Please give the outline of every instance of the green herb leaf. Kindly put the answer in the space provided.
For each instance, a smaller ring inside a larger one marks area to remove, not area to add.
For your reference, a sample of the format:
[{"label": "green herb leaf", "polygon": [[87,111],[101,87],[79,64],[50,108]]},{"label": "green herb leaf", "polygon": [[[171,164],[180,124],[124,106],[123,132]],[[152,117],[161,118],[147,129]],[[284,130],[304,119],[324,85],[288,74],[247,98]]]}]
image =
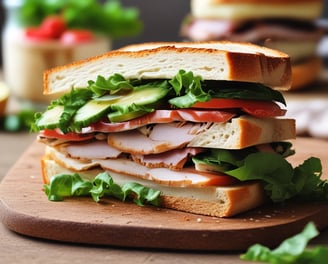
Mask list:
[{"label": "green herb leaf", "polygon": [[313,222],[309,222],[305,227],[302,232],[292,237],[287,239],[280,244],[276,249],[271,250],[268,248],[259,244],[256,244],[250,247],[245,254],[243,254],[239,257],[243,260],[263,262],[275,264],[299,264],[303,263],[310,264],[323,264],[327,262],[328,256],[328,247],[318,246],[308,249],[306,248],[309,241],[315,237],[319,234]]}]

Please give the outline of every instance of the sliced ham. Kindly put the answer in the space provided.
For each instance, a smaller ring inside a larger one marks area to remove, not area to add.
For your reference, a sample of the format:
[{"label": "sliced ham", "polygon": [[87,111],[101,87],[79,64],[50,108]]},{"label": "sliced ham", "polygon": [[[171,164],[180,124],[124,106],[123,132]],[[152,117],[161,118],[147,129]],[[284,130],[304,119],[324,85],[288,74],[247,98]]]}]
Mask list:
[{"label": "sliced ham", "polygon": [[[113,171],[119,173],[125,174],[148,180],[161,184],[174,187],[184,187],[191,186],[198,187],[205,186],[216,185],[220,176],[228,177],[222,174],[222,175],[215,173],[204,173],[191,169],[183,169],[179,171],[174,171],[167,168],[149,168],[126,159],[116,159],[114,160],[104,160],[100,162],[100,166],[105,170]],[[236,182],[233,180],[228,183]]]},{"label": "sliced ham", "polygon": [[[253,26],[248,27],[246,30],[240,30],[242,23],[241,21],[235,22],[237,21],[202,19],[198,19],[193,21],[190,25],[186,25],[184,29],[184,34],[191,39],[199,41],[227,39],[234,41],[240,41],[257,42],[262,41],[268,38],[273,39],[281,39],[298,41],[305,40],[319,40],[322,36],[323,33],[321,29],[314,28],[311,30],[305,30],[304,26],[292,27],[282,23],[270,23],[263,21],[254,22]],[[247,21],[244,22],[246,25]]]},{"label": "sliced ham", "polygon": [[108,144],[113,147],[118,149],[123,152],[134,154],[139,154],[144,155],[151,154],[160,153],[175,149],[181,148],[185,146],[196,136],[193,132],[195,129],[195,127],[199,127],[202,125],[198,123],[170,123],[166,124],[156,124],[145,134],[139,130],[127,131],[116,133],[108,134]]},{"label": "sliced ham", "polygon": [[92,168],[99,166],[99,163],[96,161],[87,160],[83,161],[79,159],[74,159],[69,157],[65,154],[58,151],[54,148],[47,146],[46,151],[46,155],[50,156],[52,159],[62,166],[63,166],[68,169],[71,169],[77,171],[85,171]]},{"label": "sliced ham", "polygon": [[272,25],[260,24],[255,27],[249,30],[242,33],[237,33],[232,35],[232,40],[239,41],[243,41],[256,42],[264,40],[269,38],[272,39],[295,41],[300,41],[305,40],[307,41],[312,40],[316,41],[320,39],[322,35],[321,31],[316,30],[312,31],[298,30],[286,27],[279,25]]},{"label": "sliced ham", "polygon": [[183,168],[189,157],[194,156],[199,153],[200,153],[205,150],[201,148],[195,148],[187,147],[187,148],[171,150],[163,153],[146,155],[132,155],[132,159],[136,162],[147,167],[154,168],[162,167],[169,168],[175,170],[180,170]]},{"label": "sliced ham", "polygon": [[[68,144],[62,144],[58,146],[54,146],[60,153],[74,159],[80,160],[81,162],[96,159],[110,159],[117,158],[123,153],[121,151],[109,145],[108,145],[107,141],[101,140],[103,141],[96,141],[84,143]],[[181,149],[176,149],[161,153],[157,154],[141,155],[132,155],[132,159],[136,162],[147,167],[164,167],[176,170],[181,170],[187,161],[190,156],[193,156],[205,150],[201,148],[186,147]]]},{"label": "sliced ham", "polygon": [[69,157],[81,159],[98,159],[117,158],[122,152],[108,145],[107,141],[106,140],[98,141],[99,140],[91,142],[76,144],[65,144],[61,146],[60,145],[60,150],[62,153],[66,153]]},{"label": "sliced ham", "polygon": [[[163,185],[175,187],[186,187],[190,186],[193,187],[225,185],[236,183],[236,180],[223,174],[213,173],[207,173],[199,172],[191,168],[183,169],[180,171],[173,171],[167,168],[149,168],[124,158],[100,160],[94,160],[87,162],[82,162],[65,156],[54,149],[48,150],[48,153],[54,160],[66,168],[75,170],[76,171],[81,171],[92,168],[100,167],[105,170],[132,176],[155,182]],[[227,178],[222,182],[221,177]]]},{"label": "sliced ham", "polygon": [[97,122],[89,126],[82,129],[82,133],[102,132],[104,133],[117,132],[131,130],[150,124],[163,123],[168,123],[178,121],[182,122],[186,121],[193,122],[226,122],[235,116],[235,114],[223,111],[204,110],[184,109],[178,109],[176,110],[157,110],[151,113],[145,115],[141,117],[130,120],[125,122],[121,122],[113,123],[103,121]]},{"label": "sliced ham", "polygon": [[204,41],[216,39],[222,39],[232,34],[235,30],[240,24],[240,22],[236,22],[229,20],[224,20],[204,19],[198,19],[193,21],[190,25],[186,25],[183,30],[183,34],[189,38],[196,41]]}]

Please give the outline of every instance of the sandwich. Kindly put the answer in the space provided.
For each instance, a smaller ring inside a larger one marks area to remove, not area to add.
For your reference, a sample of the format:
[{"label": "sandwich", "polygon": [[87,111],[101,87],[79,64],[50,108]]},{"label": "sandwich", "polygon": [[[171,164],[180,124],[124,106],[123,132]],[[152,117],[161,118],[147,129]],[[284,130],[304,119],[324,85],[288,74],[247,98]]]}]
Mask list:
[{"label": "sandwich", "polygon": [[287,1],[265,0],[246,0],[242,1],[234,0],[191,0],[191,9],[190,13],[184,21],[181,29],[183,37],[195,41],[209,41],[218,40],[245,41],[279,50],[286,53],[290,56],[292,64],[292,90],[304,88],[315,81],[318,77],[323,65],[322,61],[317,54],[318,45],[324,34],[324,28],[318,24],[317,20],[320,18],[323,8],[323,0],[291,0]]},{"label": "sandwich", "polygon": [[96,201],[110,195],[123,201],[131,199],[140,205],[149,204],[190,213],[222,217],[231,217],[267,203],[283,201],[306,195],[313,198],[317,188],[306,189],[308,179],[317,179],[321,169],[319,160],[311,158],[294,169],[286,158],[295,153],[289,140],[295,138],[295,120],[284,117],[287,109],[281,91],[289,89],[291,81],[290,57],[281,52],[247,43],[224,42],[167,42],[130,45],[98,56],[47,70],[44,75],[44,94],[60,94],[44,112],[36,115],[34,129],[38,131],[38,140],[45,145],[45,153],[41,160],[44,188],[49,200],[61,200],[68,196],[91,196]]}]

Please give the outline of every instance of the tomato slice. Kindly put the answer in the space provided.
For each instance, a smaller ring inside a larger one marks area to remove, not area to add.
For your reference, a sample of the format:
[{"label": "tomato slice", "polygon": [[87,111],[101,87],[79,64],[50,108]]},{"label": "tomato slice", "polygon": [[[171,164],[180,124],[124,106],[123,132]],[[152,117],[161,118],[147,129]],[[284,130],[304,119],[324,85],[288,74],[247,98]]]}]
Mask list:
[{"label": "tomato slice", "polygon": [[138,128],[145,125],[159,123],[166,123],[178,121],[201,122],[227,122],[236,115],[233,113],[222,111],[205,110],[189,109],[179,109],[175,110],[158,110],[125,122],[115,122],[117,123],[101,121],[92,124],[88,127],[82,129],[83,133],[100,132],[108,133],[113,132],[124,131]]},{"label": "tomato slice", "polygon": [[239,181],[235,178],[231,176],[226,175],[222,173],[217,175],[210,180],[207,185],[210,186],[228,186],[233,185],[239,183]]},{"label": "tomato slice", "polygon": [[45,137],[49,138],[53,138],[62,139],[70,141],[82,141],[86,140],[91,139],[94,137],[93,134],[82,134],[71,132],[69,132],[65,134],[57,130],[54,130],[46,129],[41,131],[40,131],[39,135]]},{"label": "tomato slice", "polygon": [[247,100],[243,99],[231,99],[213,98],[207,102],[199,102],[193,105],[192,108],[215,109],[234,109],[239,108],[244,112],[256,117],[269,117],[282,116],[286,114],[286,110],[281,108],[277,103],[270,101]]},{"label": "tomato slice", "polygon": [[188,167],[190,168],[184,168],[183,171],[188,172],[197,173],[209,179],[207,181],[203,183],[203,186],[228,186],[233,185],[240,182],[239,180],[233,177],[228,175],[221,172],[213,172],[197,171],[196,169],[192,168]]}]

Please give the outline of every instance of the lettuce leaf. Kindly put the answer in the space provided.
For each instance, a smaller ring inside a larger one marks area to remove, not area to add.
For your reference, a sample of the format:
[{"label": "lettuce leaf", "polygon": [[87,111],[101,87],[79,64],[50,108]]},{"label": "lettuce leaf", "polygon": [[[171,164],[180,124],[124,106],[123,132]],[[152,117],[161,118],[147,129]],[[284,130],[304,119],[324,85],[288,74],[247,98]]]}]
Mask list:
[{"label": "lettuce leaf", "polygon": [[214,149],[204,154],[197,155],[192,159],[195,163],[200,162],[207,164],[212,168],[216,168],[228,175],[235,177],[241,181],[258,180],[262,181],[265,190],[270,198],[273,202],[282,202],[290,199],[297,200],[328,201],[328,185],[327,181],[320,178],[322,174],[322,167],[320,159],[312,157],[304,161],[304,163],[294,168],[285,158],[293,153],[288,144],[284,146],[285,141],[275,145],[281,151],[276,153],[260,152],[253,147],[240,150]]},{"label": "lettuce leaf", "polygon": [[320,246],[313,247],[308,249],[307,246],[308,242],[319,234],[313,222],[309,222],[305,227],[302,232],[294,236],[289,238],[284,241],[275,249],[271,250],[263,245],[257,244],[254,245],[249,248],[246,253],[243,254],[239,257],[243,260],[254,261],[276,264],[300,264],[304,263],[309,264],[323,264],[327,262],[328,256],[328,247]]},{"label": "lettuce leaf", "polygon": [[156,206],[160,205],[160,191],[149,188],[134,182],[128,182],[121,186],[115,183],[110,175],[106,172],[101,172],[92,180],[82,179],[80,175],[76,173],[74,174],[58,174],[51,178],[50,184],[44,185],[44,190],[47,196],[50,201],[62,201],[65,197],[82,196],[91,196],[95,202],[99,202],[102,197],[108,196],[113,197],[122,201],[126,201],[128,198],[132,198],[135,203],[141,206],[145,204],[151,204]]},{"label": "lettuce leaf", "polygon": [[92,182],[82,179],[79,174],[76,173],[71,175],[67,174],[59,174],[51,178],[50,185],[44,185],[44,190],[49,200],[54,201],[61,201],[64,197],[75,196],[83,196],[88,195],[92,186]]},{"label": "lettuce leaf", "polygon": [[133,86],[130,81],[127,81],[122,75],[118,74],[114,74],[107,79],[105,77],[101,76],[97,76],[97,77],[96,81],[90,80],[88,82],[88,89],[89,89],[94,93],[95,97],[100,97],[106,94],[111,94],[129,92],[133,90]]},{"label": "lettuce leaf", "polygon": [[215,98],[240,99],[261,100],[274,101],[282,103],[284,105],[286,105],[286,102],[282,94],[278,91],[270,88],[264,85],[258,83],[254,83],[233,81],[223,81],[219,82],[208,81],[206,84],[206,90],[212,90],[211,96]]},{"label": "lettuce leaf", "polygon": [[228,171],[225,171],[225,173],[238,179],[242,181],[253,180],[260,180],[264,183],[264,187],[266,191],[269,195],[272,201],[279,202],[287,200],[296,195],[296,189],[292,181],[293,175],[293,169],[291,165],[281,156],[277,154],[273,153],[269,153],[257,152],[259,153],[254,153],[248,156],[242,161],[240,166],[236,169]]},{"label": "lettuce leaf", "polygon": [[200,76],[194,76],[191,71],[187,72],[181,69],[176,76],[171,80],[169,82],[172,86],[175,92],[178,97],[175,97],[169,100],[169,103],[179,108],[187,108],[191,106],[197,102],[203,102],[207,101],[211,98],[209,93],[205,92],[202,88],[202,84]]}]

